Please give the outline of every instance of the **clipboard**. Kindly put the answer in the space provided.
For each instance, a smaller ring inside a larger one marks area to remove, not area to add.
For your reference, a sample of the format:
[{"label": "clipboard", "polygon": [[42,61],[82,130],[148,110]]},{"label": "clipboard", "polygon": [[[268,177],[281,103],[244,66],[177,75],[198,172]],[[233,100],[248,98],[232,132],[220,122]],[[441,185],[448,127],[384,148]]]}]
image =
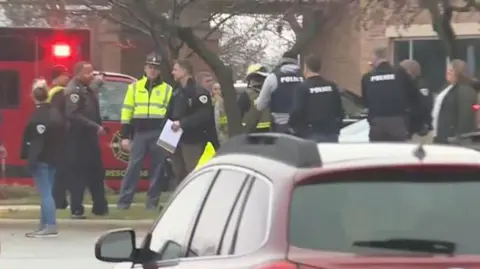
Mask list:
[{"label": "clipboard", "polygon": [[183,133],[182,129],[175,131],[172,130],[173,121],[169,120],[168,118],[158,139],[156,144],[169,152],[173,154],[175,151],[177,147]]}]

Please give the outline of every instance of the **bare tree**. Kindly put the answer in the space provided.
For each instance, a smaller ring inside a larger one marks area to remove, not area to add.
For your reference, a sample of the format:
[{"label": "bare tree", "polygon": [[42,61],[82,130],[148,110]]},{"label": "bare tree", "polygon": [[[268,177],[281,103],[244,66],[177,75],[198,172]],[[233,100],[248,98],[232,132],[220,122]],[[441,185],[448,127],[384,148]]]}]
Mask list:
[{"label": "bare tree", "polygon": [[[240,115],[236,105],[236,92],[233,86],[234,79],[231,68],[226,64],[227,54],[242,53],[241,38],[233,38],[222,45],[222,49],[225,53],[223,58],[205,42],[212,36],[221,32],[222,28],[232,18],[239,15],[250,14],[280,14],[281,21],[285,21],[296,32],[296,39],[291,50],[297,53],[303,52],[314,38],[317,31],[324,22],[337,16],[336,12],[331,12],[333,8],[337,8],[346,3],[352,3],[357,1],[352,0],[322,1],[318,3],[310,1],[262,1],[240,0],[231,1],[227,0],[165,0],[161,1],[147,0],[75,0],[89,8],[90,16],[100,16],[118,24],[124,29],[128,29],[144,36],[148,36],[156,49],[165,59],[164,74],[169,76],[173,60],[180,57],[186,47],[192,51],[206,63],[215,74],[223,90],[230,135],[237,134],[242,131]],[[24,0],[6,7],[7,13],[11,12],[10,18],[25,17],[45,18],[48,25],[65,23],[68,13],[63,0]],[[265,45],[260,42],[244,52],[260,55]],[[38,9],[42,2],[46,6]],[[216,22],[212,28],[210,24],[212,21]],[[280,22],[274,27],[279,28]],[[29,22],[16,22],[25,24]],[[267,28],[273,28],[271,24]]]},{"label": "bare tree", "polygon": [[[270,28],[274,27],[276,19],[270,16],[258,15],[253,16],[243,16],[229,20],[219,27],[221,35],[219,50],[220,57],[233,71],[234,79],[238,80],[245,78],[245,72],[250,64],[267,61],[267,55],[266,51],[273,40],[269,40],[267,34]],[[280,44],[275,45],[280,46]]]},{"label": "bare tree", "polygon": [[[317,31],[323,22],[337,16],[332,10],[346,4],[357,2],[353,0],[323,1],[319,3],[312,3],[312,1],[293,1],[289,2],[281,1],[276,2],[268,1],[237,0],[233,1],[221,0],[183,0],[167,1],[125,0],[108,0],[113,11],[105,16],[109,19],[125,27],[134,29],[151,37],[157,50],[167,59],[171,60],[180,56],[180,51],[185,45],[203,60],[214,72],[223,90],[230,135],[238,134],[242,131],[240,115],[236,105],[236,92],[233,86],[234,81],[232,71],[225,63],[219,54],[207,46],[205,40],[212,35],[219,32],[222,25],[235,16],[243,14],[273,13],[280,14],[286,14],[283,19],[287,20],[297,34],[296,41],[291,49],[297,53],[303,52],[314,38]],[[194,22],[186,20],[187,17],[194,18],[196,14],[204,14],[203,19],[198,19]],[[303,24],[298,23],[298,14],[302,15]],[[214,27],[210,27],[210,23],[213,19],[217,21]],[[93,4],[92,0],[84,0],[88,6]],[[272,7],[277,9],[272,11]]]},{"label": "bare tree", "polygon": [[416,17],[424,11],[427,11],[430,16],[432,26],[441,41],[442,40],[446,50],[447,56],[451,58],[456,58],[456,35],[452,26],[452,20],[454,13],[476,12],[480,10],[480,1],[474,0],[401,0],[396,1],[386,0],[368,0],[362,8],[362,15],[361,19],[364,27],[368,28],[369,24],[377,22],[381,20],[385,21],[389,24],[405,25],[408,26],[414,21]]}]

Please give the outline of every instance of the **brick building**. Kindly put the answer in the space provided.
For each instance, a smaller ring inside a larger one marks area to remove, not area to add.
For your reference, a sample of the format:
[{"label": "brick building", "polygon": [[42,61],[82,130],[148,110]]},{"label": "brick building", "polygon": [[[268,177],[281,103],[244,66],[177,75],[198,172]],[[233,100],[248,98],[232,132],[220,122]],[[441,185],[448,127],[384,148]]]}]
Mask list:
[{"label": "brick building", "polygon": [[[372,49],[379,46],[385,46],[389,48],[391,60],[397,63],[402,60],[410,58],[416,60],[421,64],[423,73],[433,90],[438,90],[444,82],[444,76],[447,59],[441,42],[432,28],[429,14],[425,11],[418,15],[409,27],[400,27],[396,25],[389,25],[382,21],[376,22],[366,29],[359,29],[355,16],[343,16],[339,22],[335,22],[334,26],[330,25],[320,33],[312,50],[322,55],[324,62],[324,76],[334,80],[341,86],[349,90],[359,93],[361,76],[367,71]],[[471,12],[455,14],[453,21],[453,27],[458,38],[458,55],[469,64],[471,72],[476,75],[480,74],[480,26],[479,22],[480,14]]]}]

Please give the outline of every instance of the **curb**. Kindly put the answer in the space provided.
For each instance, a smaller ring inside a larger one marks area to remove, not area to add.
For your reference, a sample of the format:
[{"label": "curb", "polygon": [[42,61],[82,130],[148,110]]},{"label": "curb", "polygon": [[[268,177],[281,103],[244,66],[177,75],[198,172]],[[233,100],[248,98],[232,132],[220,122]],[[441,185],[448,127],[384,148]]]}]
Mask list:
[{"label": "curb", "polygon": [[[123,228],[132,228],[136,230],[149,230],[152,226],[156,220],[147,219],[141,220],[113,220],[109,219],[101,220],[82,220],[60,219],[56,219],[60,230],[63,229],[88,230],[105,230]],[[0,229],[12,229],[23,228],[34,229],[38,227],[39,223],[39,219],[4,219],[0,218]]]}]

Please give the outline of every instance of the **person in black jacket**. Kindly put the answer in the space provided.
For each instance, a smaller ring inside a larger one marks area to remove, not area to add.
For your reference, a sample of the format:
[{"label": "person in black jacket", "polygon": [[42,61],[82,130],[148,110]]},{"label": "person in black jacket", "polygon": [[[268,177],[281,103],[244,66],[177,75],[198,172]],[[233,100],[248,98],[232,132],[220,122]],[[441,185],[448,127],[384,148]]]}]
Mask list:
[{"label": "person in black jacket", "polygon": [[368,111],[368,119],[370,126],[370,132],[369,137],[371,142],[394,142],[407,141],[409,137],[408,123],[407,122],[411,108],[417,103],[418,93],[416,86],[406,72],[400,68],[394,67],[388,62],[387,56],[387,52],[385,48],[379,48],[374,51],[373,69],[366,75],[362,77],[362,98]]},{"label": "person in black jacket", "polygon": [[64,140],[65,129],[63,120],[58,110],[52,108],[48,102],[48,91],[45,85],[39,85],[35,83],[32,94],[37,107],[35,111],[28,122],[23,135],[23,140],[21,154],[22,159],[26,159],[41,197],[41,208],[40,229],[36,231],[26,234],[27,237],[50,237],[57,236],[56,215],[56,210],[52,192],[57,166],[62,156],[62,148],[58,142]]},{"label": "person in black jacket", "polygon": [[66,149],[68,153],[66,157],[66,163],[69,173],[69,179],[70,207],[73,219],[85,219],[84,213],[83,200],[85,187],[88,187],[92,197],[93,202],[92,213],[96,215],[106,215],[108,212],[108,205],[105,196],[104,180],[105,176],[105,170],[103,164],[100,147],[99,135],[103,135],[107,132],[102,126],[102,120],[100,115],[98,99],[96,94],[90,85],[93,79],[93,68],[91,64],[87,62],[78,62],[74,68],[74,77],[69,83],[65,89],[66,105],[65,115],[68,122],[68,127],[66,145]]},{"label": "person in black jacket", "polygon": [[408,74],[414,82],[418,91],[417,103],[411,108],[410,112],[410,116],[408,120],[409,126],[409,133],[412,138],[416,136],[425,137],[432,129],[432,116],[431,116],[433,105],[433,95],[427,86],[425,81],[421,77],[421,66],[417,61],[408,59],[401,62],[400,65]]},{"label": "person in black jacket", "polygon": [[180,183],[180,181],[194,169],[202,153],[207,142],[211,142],[215,148],[218,148],[219,144],[215,126],[214,114],[211,96],[207,90],[201,87],[197,86],[192,76],[193,70],[191,63],[186,60],[178,60],[173,68],[172,74],[178,84],[173,94],[172,100],[169,105],[168,112],[168,118],[173,121],[172,130],[175,131],[182,129],[183,133],[179,144],[172,157],[172,166],[176,179],[176,183]]},{"label": "person in black jacket", "polygon": [[340,93],[336,84],[327,80],[320,76],[321,60],[314,56],[310,56],[305,59],[304,73],[305,79],[295,90],[293,102],[293,108],[290,114],[288,124],[302,137],[314,140],[318,142],[338,142],[338,137],[343,122],[344,112]]}]

